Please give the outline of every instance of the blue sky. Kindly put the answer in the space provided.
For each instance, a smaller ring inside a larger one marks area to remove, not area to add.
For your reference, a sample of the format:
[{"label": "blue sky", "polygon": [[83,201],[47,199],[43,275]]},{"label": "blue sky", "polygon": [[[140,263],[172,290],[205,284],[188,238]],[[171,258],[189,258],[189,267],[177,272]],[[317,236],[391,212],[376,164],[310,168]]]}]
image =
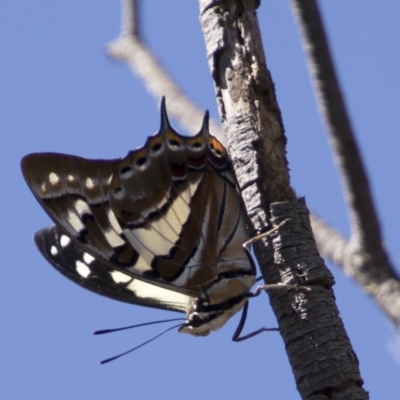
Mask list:
[{"label": "blue sky", "polygon": [[[118,2],[92,0],[63,2],[44,0],[3,2],[0,18],[2,61],[0,67],[0,143],[2,179],[2,270],[0,350],[0,397],[6,399],[36,398],[45,399],[179,398],[203,399],[261,397],[275,399],[297,399],[298,395],[280,336],[274,332],[237,344],[230,341],[239,318],[234,318],[220,331],[203,339],[172,332],[134,353],[108,365],[100,366],[98,362],[141,343],[161,331],[161,327],[150,327],[98,337],[90,335],[94,330],[174,317],[171,313],[127,305],[97,296],[74,285],[51,268],[34,247],[32,234],[51,223],[25,185],[19,167],[21,156],[35,151],[54,151],[94,158],[116,158],[141,145],[159,126],[158,105],[125,65],[107,58],[104,45],[118,35],[120,11]],[[336,0],[321,2],[340,78],[371,181],[382,224],[386,245],[394,262],[400,266],[400,249],[398,235],[399,210],[400,88],[400,5],[399,1],[369,2]],[[287,1],[265,0],[258,12],[269,66],[274,80],[286,130],[292,184],[299,196],[305,196],[309,207],[322,216],[345,236],[350,232],[337,174],[330,154],[324,129],[317,111],[298,36]],[[197,2],[170,0],[166,2],[146,2],[143,11],[143,31],[149,45],[191,98],[217,118],[212,82],[208,70],[203,39],[198,21]],[[373,398],[397,399],[400,391],[400,346],[393,328],[374,303],[335,266],[329,265],[336,278],[335,294],[342,318],[359,359],[365,386]],[[247,330],[276,325],[265,295],[251,302]]]}]

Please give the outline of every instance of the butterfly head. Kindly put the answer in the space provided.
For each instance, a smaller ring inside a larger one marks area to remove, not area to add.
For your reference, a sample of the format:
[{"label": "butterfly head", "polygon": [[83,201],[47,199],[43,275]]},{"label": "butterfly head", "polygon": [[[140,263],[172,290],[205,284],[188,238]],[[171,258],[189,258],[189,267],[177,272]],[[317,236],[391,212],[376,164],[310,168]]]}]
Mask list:
[{"label": "butterfly head", "polygon": [[224,302],[217,304],[211,304],[200,296],[193,304],[187,312],[187,318],[184,324],[182,324],[178,330],[179,332],[186,333],[196,336],[206,336],[212,332],[210,331],[215,331],[219,329],[235,314],[242,309],[244,305],[247,301],[248,297],[244,294],[239,298],[232,299],[227,298]]},{"label": "butterfly head", "polygon": [[199,313],[195,312],[189,314],[184,324],[182,324],[178,330],[179,332],[191,334],[195,336],[207,336],[211,331],[209,324],[207,323]]}]

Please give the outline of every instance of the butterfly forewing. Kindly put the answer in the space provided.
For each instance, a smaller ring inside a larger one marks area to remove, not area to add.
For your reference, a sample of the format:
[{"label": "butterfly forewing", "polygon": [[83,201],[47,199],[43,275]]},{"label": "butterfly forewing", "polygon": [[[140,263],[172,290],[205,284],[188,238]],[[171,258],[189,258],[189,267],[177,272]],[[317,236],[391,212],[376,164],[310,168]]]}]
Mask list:
[{"label": "butterfly forewing", "polygon": [[[193,137],[182,137],[170,127],[164,107],[162,117],[162,126],[159,133],[149,138],[143,147],[129,153],[125,158],[113,160],[90,160],[73,156],[52,153],[30,154],[22,160],[22,169],[27,182],[35,196],[56,224],[59,231],[73,241],[76,253],[89,254],[104,267],[142,281],[191,296],[199,295],[203,286],[220,274],[219,268],[235,268],[223,262],[228,261],[249,264],[241,245],[247,238],[240,201],[236,190],[234,178],[225,149],[216,139],[208,134],[207,117],[199,134]],[[46,257],[51,263],[51,252],[47,251]],[[77,267],[70,258],[71,269]],[[70,274],[72,281],[80,282]],[[58,260],[53,265],[60,265]]]}]

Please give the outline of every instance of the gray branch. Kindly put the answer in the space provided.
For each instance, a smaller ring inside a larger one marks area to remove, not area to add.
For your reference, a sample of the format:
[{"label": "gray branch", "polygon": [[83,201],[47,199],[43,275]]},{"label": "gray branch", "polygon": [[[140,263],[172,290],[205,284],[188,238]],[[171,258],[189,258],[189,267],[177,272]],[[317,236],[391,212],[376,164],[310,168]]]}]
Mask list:
[{"label": "gray branch", "polygon": [[271,306],[275,313],[301,397],[309,399],[326,398],[334,391],[336,398],[368,399],[368,394],[363,390],[357,360],[336,307],[332,287],[334,280],[317,250],[310,224],[307,210],[303,201],[298,201],[290,185],[285,148],[286,142],[279,108],[276,100],[273,83],[267,68],[256,15],[257,1],[247,0],[214,1],[200,0],[200,20],[204,33],[210,70],[213,78],[219,111],[227,139],[228,148],[251,227],[257,233],[273,229],[277,230],[273,237],[267,236],[254,244],[255,252],[266,283],[310,286],[312,292],[269,293]]},{"label": "gray branch", "polygon": [[[314,1],[291,0],[293,8],[301,27],[313,74],[316,78],[317,96],[331,136],[332,147],[337,156],[337,162],[342,172],[352,228],[352,237],[349,242],[319,217],[311,216],[313,230],[319,250],[355,279],[364,290],[372,296],[389,318],[400,328],[400,282],[383,247],[379,224],[370,192],[367,178],[352,130],[335,73],[319,12]],[[271,227],[270,215],[258,214],[258,208],[268,209],[268,204],[288,198],[294,199],[294,193],[290,190],[279,200],[283,188],[290,188],[287,172],[283,171],[283,178],[279,181],[280,168],[272,165],[254,167],[248,160],[255,156],[262,158],[277,158],[285,170],[284,137],[278,106],[275,99],[268,71],[264,75],[265,59],[247,60],[248,54],[238,54],[224,76],[218,74],[217,66],[223,56],[224,41],[231,39],[216,20],[207,19],[207,25],[203,24],[206,34],[217,31],[210,44],[209,60],[212,73],[217,82],[217,99],[224,126],[228,133],[236,130],[243,133],[236,141],[231,139],[231,144],[238,149],[234,165],[239,165],[238,178],[245,201],[252,200],[248,215],[253,219],[255,232]],[[142,79],[149,90],[157,98],[167,95],[169,111],[190,133],[195,133],[204,113],[190,102],[143,42],[140,36],[137,0],[123,0],[123,17],[120,37],[107,47],[110,55],[127,63],[135,74]],[[255,86],[254,106],[245,113],[232,115],[241,101],[246,108],[246,98],[240,91],[241,80]],[[214,7],[227,8],[234,3],[239,9],[258,2],[205,1],[200,1],[202,14],[209,12]],[[244,47],[262,47],[261,41],[255,43],[253,35],[258,29],[257,24],[246,32],[242,32],[244,38],[249,38]],[[260,126],[267,126],[273,133],[281,131],[268,142],[261,141],[258,132]],[[237,77],[243,63],[248,61],[251,66],[247,75]],[[219,124],[212,123],[211,131],[223,141]],[[273,187],[257,180],[258,174],[275,183]],[[265,197],[259,195],[258,188],[264,190],[267,185],[270,191]],[[273,141],[280,142],[282,151],[274,152]],[[257,118],[258,113],[271,115],[275,118]],[[237,88],[232,92],[225,89],[227,84]],[[269,101],[263,102],[263,96],[267,97]],[[207,18],[202,15],[202,23]]]},{"label": "gray branch", "polygon": [[[382,238],[380,225],[370,189],[368,176],[353,131],[336,73],[324,27],[316,0],[291,0],[292,8],[301,31],[304,48],[308,58],[308,63],[319,107],[327,128],[333,154],[339,170],[351,227],[351,240],[347,243],[338,239],[338,234],[334,233],[326,234],[328,227],[320,222],[315,224],[318,228],[317,242],[321,251],[344,269],[347,274],[355,278],[364,291],[370,294],[386,314],[396,325],[400,330],[400,280],[384,247]],[[340,242],[340,247],[336,247],[336,242]]]},{"label": "gray branch", "polygon": [[[169,112],[192,134],[196,132],[202,118],[203,114],[182,92],[176,83],[157,60],[142,40],[139,27],[138,0],[122,0],[122,15],[121,32],[119,38],[109,45],[108,50],[110,55],[120,60],[127,62],[131,69],[144,83],[152,94],[158,99],[163,95],[167,95]],[[380,268],[383,272],[378,274],[379,278],[377,281],[374,273],[366,275],[361,258],[357,257],[358,263],[354,269],[353,256],[357,256],[358,251],[354,249],[350,243],[319,217],[311,215],[311,220],[314,233],[320,251],[329,258],[348,275],[354,278],[361,287],[372,296],[385,313],[396,325],[400,330],[400,286],[398,277],[388,262],[384,262],[384,267]],[[304,32],[310,32],[305,37],[311,36],[310,42],[307,46],[313,47],[314,37],[325,38],[325,33],[321,36],[316,30],[306,26],[316,24],[321,31],[322,23],[313,21],[321,17],[311,2],[292,1],[293,6],[299,22],[303,25]],[[322,53],[324,57],[315,57],[315,71],[334,71],[329,53],[329,48],[327,47]],[[225,143],[224,137],[219,125],[212,120],[211,125],[211,132]],[[323,67],[326,58],[331,63],[331,69]],[[247,197],[257,196],[257,193],[247,190]],[[314,9],[314,13],[300,11],[304,8]],[[347,117],[338,119],[345,121],[344,125],[350,127]],[[340,93],[340,89],[332,89],[328,91],[336,94]],[[334,79],[328,79],[329,83],[338,81]],[[325,108],[331,107],[327,103]],[[337,122],[332,126],[338,126]],[[344,109],[344,102],[341,100]],[[380,264],[375,262],[375,266]],[[378,229],[378,238],[380,234]]]},{"label": "gray branch", "polygon": [[[192,134],[196,134],[200,129],[204,115],[203,111],[190,101],[170,75],[166,71],[147,46],[142,42],[139,26],[138,5],[139,1],[135,0],[122,0],[122,8],[121,31],[119,37],[107,46],[107,51],[110,56],[121,61],[126,62],[134,74],[138,76],[144,83],[151,94],[159,101],[163,95],[167,97],[168,113],[178,120],[187,131]],[[219,125],[210,120],[210,131],[224,143],[224,137]]]}]

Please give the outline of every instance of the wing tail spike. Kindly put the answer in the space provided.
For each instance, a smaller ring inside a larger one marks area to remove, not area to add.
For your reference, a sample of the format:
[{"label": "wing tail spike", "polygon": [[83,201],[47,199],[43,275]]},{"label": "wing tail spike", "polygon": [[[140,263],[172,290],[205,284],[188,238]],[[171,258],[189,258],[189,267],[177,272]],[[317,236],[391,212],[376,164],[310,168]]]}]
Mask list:
[{"label": "wing tail spike", "polygon": [[202,125],[199,134],[201,134],[206,138],[208,138],[209,134],[209,112],[207,109],[204,115]]},{"label": "wing tail spike", "polygon": [[162,132],[164,133],[172,129],[169,121],[166,106],[166,100],[164,95],[161,100],[160,112],[161,114],[161,121],[160,132]]}]

